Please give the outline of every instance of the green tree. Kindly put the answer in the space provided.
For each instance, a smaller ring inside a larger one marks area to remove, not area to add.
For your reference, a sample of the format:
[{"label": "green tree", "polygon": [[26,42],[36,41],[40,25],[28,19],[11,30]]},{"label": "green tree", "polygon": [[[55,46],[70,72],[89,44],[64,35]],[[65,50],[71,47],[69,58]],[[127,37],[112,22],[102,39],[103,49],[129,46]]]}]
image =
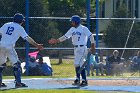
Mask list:
[{"label": "green tree", "polygon": [[[56,33],[59,33],[57,29],[57,25],[56,27],[55,22],[52,22],[50,23],[51,20],[49,21],[45,19],[39,19],[33,18],[29,18],[29,35],[36,41],[44,44],[44,46],[48,47],[49,45],[47,41],[49,39],[50,39],[48,35],[48,33],[50,34],[54,34],[53,33],[54,30],[55,32]],[[0,16],[12,17],[15,13],[19,12],[23,14],[25,17],[26,7],[26,1],[24,0],[6,0],[6,3],[5,0],[0,0],[0,6],[1,10],[0,12]],[[36,17],[45,16],[49,16],[48,3],[43,0],[29,0],[29,16]],[[19,39],[16,45],[18,47],[24,47],[25,45],[25,41],[24,43],[22,39]],[[0,25],[2,26],[5,22],[12,21],[14,20],[11,18],[9,19],[0,19],[1,20]],[[52,30],[51,32],[50,29],[47,29],[49,28],[53,28],[51,27],[53,26],[54,29],[51,29]],[[25,23],[23,26],[25,27]],[[50,25],[51,23],[52,25]],[[60,34],[56,34],[58,35]]]},{"label": "green tree", "polygon": [[[134,30],[132,31],[132,33],[131,33],[135,39],[134,42],[132,43],[134,48],[135,47],[135,48],[139,48],[140,45],[140,42],[139,41],[140,41],[140,25],[139,22],[136,21],[134,25]],[[130,42],[130,39],[129,42]],[[131,37],[133,37],[131,36]],[[133,38],[132,38],[133,39]]]},{"label": "green tree", "polygon": [[[133,21],[123,20],[111,20],[111,21],[105,32],[105,39],[104,37],[105,42],[108,47],[124,47],[128,34],[129,33],[132,22]],[[113,17],[116,18],[129,18],[129,10],[128,12],[125,5],[121,5],[123,6],[120,6],[116,12]],[[133,47],[134,44],[136,39],[135,34],[136,33],[135,29],[138,29],[133,27],[133,30],[129,38],[129,42],[127,43],[127,47]]]},{"label": "green tree", "polygon": [[65,17],[69,17],[75,14],[80,15],[80,16],[85,14],[86,12],[85,11],[86,7],[85,9],[86,5],[86,1],[84,0],[48,0],[49,6],[50,15],[53,16],[58,16],[56,17],[60,16],[58,17],[62,16]]}]

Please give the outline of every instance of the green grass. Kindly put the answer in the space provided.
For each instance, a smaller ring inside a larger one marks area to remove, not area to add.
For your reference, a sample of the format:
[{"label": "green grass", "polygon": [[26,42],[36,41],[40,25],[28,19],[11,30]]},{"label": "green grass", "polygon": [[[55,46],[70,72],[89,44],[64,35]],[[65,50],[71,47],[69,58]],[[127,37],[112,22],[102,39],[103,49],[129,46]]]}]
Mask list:
[{"label": "green grass", "polygon": [[53,70],[53,77],[74,77],[75,75],[75,69],[73,64],[73,60],[67,59],[63,59],[63,63],[62,64],[58,64],[58,60],[51,60],[51,62]]},{"label": "green grass", "polygon": [[[129,93],[127,92],[121,92],[115,91],[117,92],[113,91],[109,92],[105,91],[97,91],[99,92],[95,91],[91,91],[81,90],[8,90],[4,91],[0,91],[0,93]],[[131,93],[135,93],[133,92],[128,92]],[[137,91],[137,93],[138,93],[138,92]]]}]

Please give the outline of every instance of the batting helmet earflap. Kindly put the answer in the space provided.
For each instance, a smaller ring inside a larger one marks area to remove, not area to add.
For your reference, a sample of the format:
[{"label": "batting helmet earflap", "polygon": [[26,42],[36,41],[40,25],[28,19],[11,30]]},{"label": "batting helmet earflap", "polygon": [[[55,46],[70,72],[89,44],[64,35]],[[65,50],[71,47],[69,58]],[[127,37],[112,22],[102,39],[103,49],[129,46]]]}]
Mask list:
[{"label": "batting helmet earflap", "polygon": [[20,23],[25,21],[24,16],[20,13],[16,13],[14,16],[13,21],[17,23]]},{"label": "batting helmet earflap", "polygon": [[76,24],[80,24],[81,20],[80,16],[76,15],[73,15],[70,20],[71,22],[75,22]]}]

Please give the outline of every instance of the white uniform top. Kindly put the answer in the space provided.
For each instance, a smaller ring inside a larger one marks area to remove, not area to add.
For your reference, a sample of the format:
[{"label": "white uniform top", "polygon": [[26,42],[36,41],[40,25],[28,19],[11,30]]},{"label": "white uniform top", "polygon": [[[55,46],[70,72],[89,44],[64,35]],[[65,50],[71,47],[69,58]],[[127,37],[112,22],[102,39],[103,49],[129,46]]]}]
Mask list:
[{"label": "white uniform top", "polygon": [[7,22],[9,23],[5,23],[0,29],[0,33],[2,36],[1,40],[0,41],[0,46],[4,47],[8,47],[6,48],[10,47],[14,47],[16,42],[19,38],[20,36],[24,39],[28,36],[24,29],[20,24],[13,22]]},{"label": "white uniform top", "polygon": [[92,34],[87,27],[84,26],[80,24],[77,28],[73,27],[71,27],[65,35],[65,37],[69,38],[72,37],[72,44],[75,45],[87,45],[88,38],[89,38],[91,34],[92,36]]}]

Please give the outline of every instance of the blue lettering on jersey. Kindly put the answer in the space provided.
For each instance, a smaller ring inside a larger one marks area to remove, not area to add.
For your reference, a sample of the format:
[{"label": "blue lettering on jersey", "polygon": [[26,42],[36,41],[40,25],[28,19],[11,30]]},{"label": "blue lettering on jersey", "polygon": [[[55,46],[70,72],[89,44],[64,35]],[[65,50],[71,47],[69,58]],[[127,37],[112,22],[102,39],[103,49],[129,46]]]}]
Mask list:
[{"label": "blue lettering on jersey", "polygon": [[75,35],[80,35],[81,37],[81,33],[79,32],[74,32],[73,31],[72,36]]},{"label": "blue lettering on jersey", "polygon": [[72,36],[74,35],[78,35],[78,41],[80,41],[80,39],[81,33],[79,32],[74,32],[73,31]]},{"label": "blue lettering on jersey", "polygon": [[13,30],[14,32],[14,27],[11,27],[9,26],[6,33],[8,35],[12,35]]}]

